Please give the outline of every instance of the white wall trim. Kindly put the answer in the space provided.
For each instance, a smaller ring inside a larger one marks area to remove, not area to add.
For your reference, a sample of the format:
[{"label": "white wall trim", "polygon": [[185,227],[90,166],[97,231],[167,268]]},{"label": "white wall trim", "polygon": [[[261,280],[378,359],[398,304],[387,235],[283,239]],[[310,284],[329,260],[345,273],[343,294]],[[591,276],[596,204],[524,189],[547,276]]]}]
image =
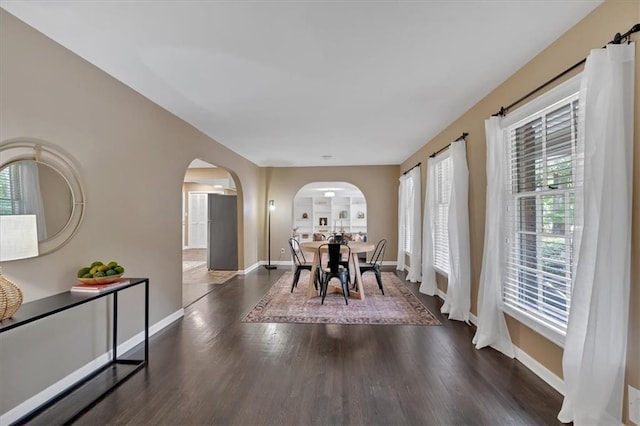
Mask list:
[{"label": "white wall trim", "polygon": [[563,380],[518,347],[514,345],[516,359],[522,363],[526,367],[552,387],[564,397],[564,384]]},{"label": "white wall trim", "polygon": [[[152,336],[161,330],[184,316],[184,308],[177,311],[162,319],[149,327],[149,336]],[[118,355],[122,355],[144,341],[144,330],[117,346]],[[106,355],[110,357],[112,352],[110,350]]]},{"label": "white wall trim", "polygon": [[248,274],[259,267],[260,266],[260,262],[257,262],[247,268],[243,270],[238,270],[238,274],[241,275],[246,275]]},{"label": "white wall trim", "polygon": [[[84,377],[108,362],[111,358],[111,349],[109,351],[99,356],[60,380],[0,416],[0,426],[9,425],[35,409]],[[181,309],[171,314],[149,327],[149,336],[152,336],[175,321],[184,316],[184,309]],[[118,346],[117,351],[119,355],[123,354],[144,341],[144,330]]]},{"label": "white wall trim", "polygon": [[[515,351],[515,358],[521,363],[558,392],[564,396],[564,381],[520,348],[514,345]],[[471,313],[470,314],[470,322],[477,327],[477,316]],[[446,295],[439,287],[436,294],[444,301]]]}]

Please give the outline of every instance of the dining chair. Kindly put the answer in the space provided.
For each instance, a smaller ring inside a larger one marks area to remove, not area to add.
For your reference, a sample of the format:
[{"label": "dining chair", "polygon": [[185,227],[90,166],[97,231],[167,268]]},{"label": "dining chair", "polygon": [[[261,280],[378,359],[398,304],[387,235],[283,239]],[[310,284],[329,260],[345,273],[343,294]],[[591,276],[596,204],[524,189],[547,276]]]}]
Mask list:
[{"label": "dining chair", "polygon": [[376,278],[379,288],[384,296],[384,291],[382,283],[381,272],[381,266],[384,256],[387,240],[382,238],[377,244],[373,253],[369,261],[361,264],[359,269],[361,275],[366,272],[371,271],[375,273]]},{"label": "dining chair", "polygon": [[[349,240],[344,237],[344,234],[336,233],[332,235],[326,240],[330,243],[337,243],[345,245],[348,245]],[[352,282],[351,281],[351,274],[350,265],[351,257],[350,255],[345,258],[341,255],[340,261],[340,265],[347,269],[347,273],[348,283]]]},{"label": "dining chair", "polygon": [[[322,250],[326,249],[328,253],[327,262],[321,269],[321,295],[322,297],[321,304],[323,304],[327,293],[329,283],[332,278],[337,278],[340,280],[342,287],[342,291],[346,304],[348,305],[349,284],[348,275],[348,269],[341,265],[341,249],[345,245],[338,243],[327,243],[319,246],[317,254],[321,260]],[[351,249],[348,247],[348,254],[351,258]]]},{"label": "dining chair", "polygon": [[[312,263],[308,262],[305,257],[303,252],[300,248],[298,240],[294,238],[289,238],[289,245],[295,267],[296,268],[294,274],[291,290],[292,293],[294,289],[297,286],[302,269],[303,270],[312,271]],[[314,284],[317,291],[318,285],[319,281],[320,273],[319,269],[316,269],[316,274],[314,278]]]}]

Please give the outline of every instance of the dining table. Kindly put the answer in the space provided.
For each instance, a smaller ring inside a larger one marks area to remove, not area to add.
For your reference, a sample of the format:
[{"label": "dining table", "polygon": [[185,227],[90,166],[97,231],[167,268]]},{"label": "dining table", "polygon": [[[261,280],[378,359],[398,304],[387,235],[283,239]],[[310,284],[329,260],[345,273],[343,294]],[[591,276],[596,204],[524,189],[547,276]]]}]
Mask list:
[{"label": "dining table", "polygon": [[[342,245],[341,252],[346,254],[351,248],[351,254],[357,291],[349,289],[349,297],[365,300],[365,294],[360,271],[359,254],[369,252],[375,249],[375,244],[361,241],[349,241],[347,245]],[[300,249],[305,252],[312,253],[313,257],[312,267],[306,296],[309,298],[319,295],[314,285],[314,279],[318,267],[320,267],[320,256],[318,256],[318,250],[320,246],[327,243],[327,241],[312,241],[300,243]],[[328,287],[327,293],[333,292],[342,293],[342,288],[334,285]],[[322,254],[327,252],[328,246],[321,248]]]}]

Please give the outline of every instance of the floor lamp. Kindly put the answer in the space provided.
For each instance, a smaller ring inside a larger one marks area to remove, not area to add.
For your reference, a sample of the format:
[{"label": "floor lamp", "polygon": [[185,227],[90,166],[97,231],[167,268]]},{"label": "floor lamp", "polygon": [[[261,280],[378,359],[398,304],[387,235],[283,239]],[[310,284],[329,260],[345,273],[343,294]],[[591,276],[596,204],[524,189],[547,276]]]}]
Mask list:
[{"label": "floor lamp", "polygon": [[275,205],[274,200],[269,200],[268,205],[268,263],[269,264],[265,265],[265,268],[270,270],[275,268],[276,270],[277,266],[273,265],[271,265],[271,211],[275,210]]}]

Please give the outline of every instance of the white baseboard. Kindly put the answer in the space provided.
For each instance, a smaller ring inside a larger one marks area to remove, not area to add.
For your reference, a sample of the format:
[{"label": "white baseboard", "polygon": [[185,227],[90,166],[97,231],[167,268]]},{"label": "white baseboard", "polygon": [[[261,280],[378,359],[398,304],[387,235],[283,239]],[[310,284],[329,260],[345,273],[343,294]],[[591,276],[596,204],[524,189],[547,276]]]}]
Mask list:
[{"label": "white baseboard", "polygon": [[[552,387],[561,394],[564,395],[564,384],[563,380],[548,369],[520,348],[514,345],[515,351],[515,358],[526,367]],[[477,316],[471,313],[470,314],[470,322],[477,327]],[[446,294],[438,288],[437,295],[444,301]]]},{"label": "white baseboard", "polygon": [[238,273],[240,275],[246,275],[256,269],[260,266],[260,262],[258,262],[254,264],[243,270],[239,270]]},{"label": "white baseboard", "polygon": [[[162,319],[149,327],[149,337],[155,334],[172,323],[184,316],[184,308],[177,311]],[[126,341],[118,345],[117,350],[119,355],[123,354],[132,349],[137,345],[144,341],[144,331],[142,331],[135,335]],[[108,352],[107,356],[111,356],[111,351]]]},{"label": "white baseboard", "polygon": [[[111,349],[109,351],[101,355],[37,394],[0,416],[0,426],[9,425],[35,409],[89,374],[108,362],[111,358]],[[157,322],[149,327],[149,336],[153,335],[180,318],[184,316],[184,310],[180,309]],[[117,346],[118,355],[126,352],[144,341],[144,330]]]},{"label": "white baseboard", "polygon": [[565,389],[563,380],[518,347],[514,345],[515,351],[515,356],[517,360],[552,387],[564,397],[564,389]]}]

